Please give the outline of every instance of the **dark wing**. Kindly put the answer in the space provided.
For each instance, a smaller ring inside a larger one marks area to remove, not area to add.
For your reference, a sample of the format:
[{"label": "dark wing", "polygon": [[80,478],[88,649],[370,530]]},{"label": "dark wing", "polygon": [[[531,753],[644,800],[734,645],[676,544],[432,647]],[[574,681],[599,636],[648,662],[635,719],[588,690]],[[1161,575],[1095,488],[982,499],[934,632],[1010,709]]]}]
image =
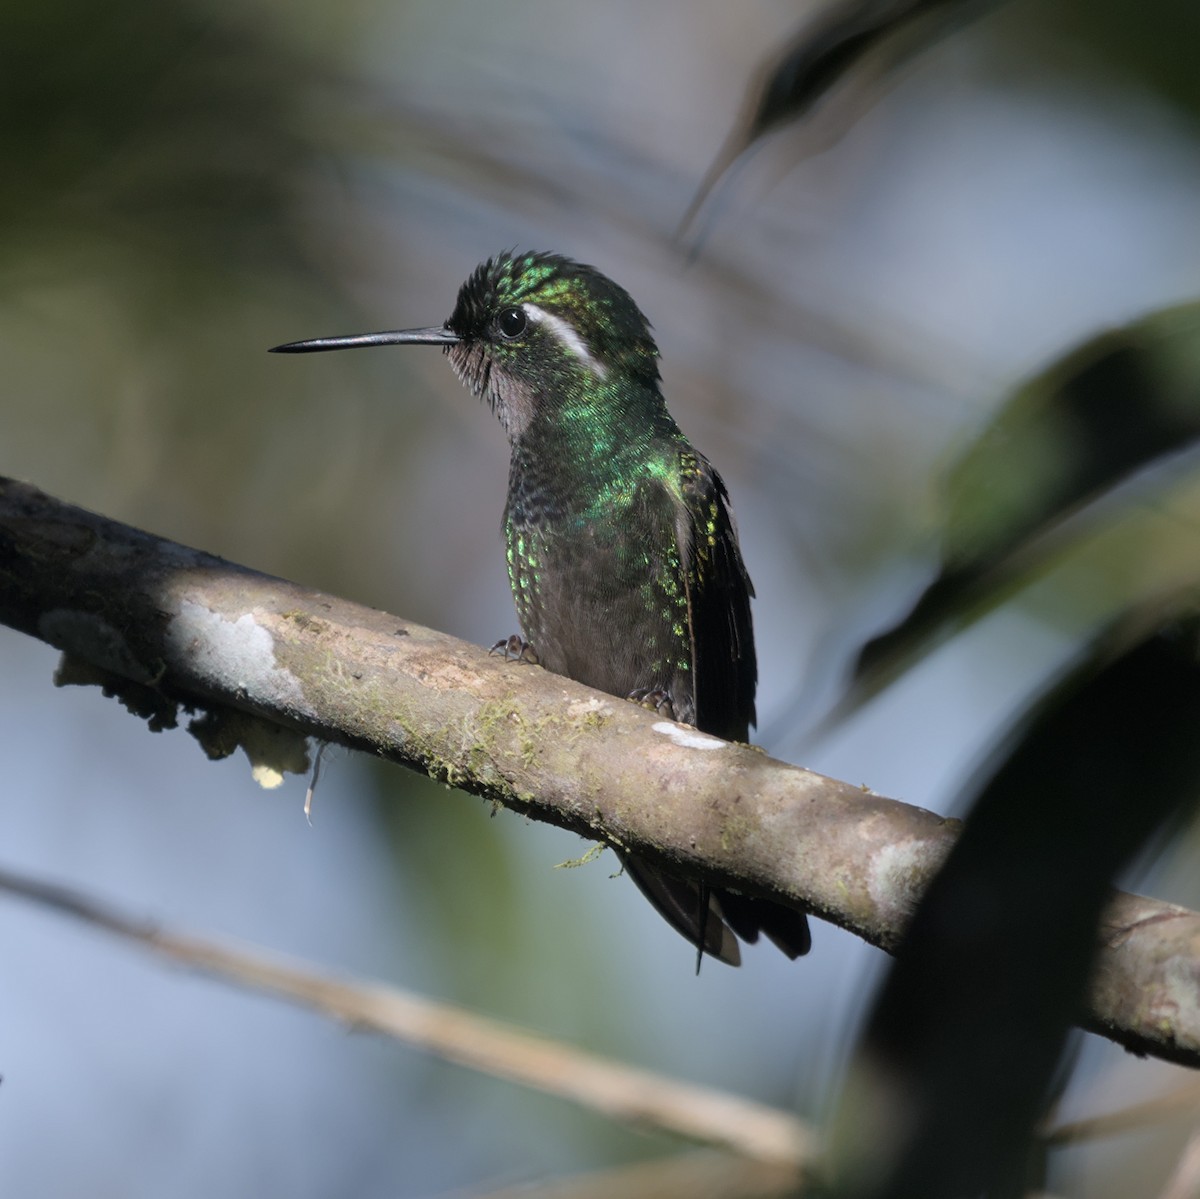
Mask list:
[{"label": "dark wing", "polygon": [[731,740],[745,741],[756,719],[755,702],[757,671],[750,606],[753,589],[742,559],[727,493],[721,478],[704,457],[689,447],[680,453],[680,469],[684,508],[677,543],[687,551],[684,566],[694,676],[696,725],[701,730]]},{"label": "dark wing", "polygon": [[[745,569],[724,483],[704,457],[689,448],[680,457],[682,490],[689,529],[678,530],[679,545],[687,547],[685,570],[695,689],[696,727],[731,740],[745,741],[755,720],[757,669],[750,606],[753,588]],[[660,898],[650,895],[661,913],[694,944],[699,944],[702,929],[707,942],[717,935],[711,927],[715,920],[724,936],[729,930],[751,944],[763,933],[791,959],[808,953],[812,941],[805,914],[767,900],[673,878],[669,880],[674,917]],[[732,963],[734,959],[706,946],[705,951]],[[646,881],[632,872],[645,893],[651,894]],[[691,920],[679,918],[690,911]]]}]

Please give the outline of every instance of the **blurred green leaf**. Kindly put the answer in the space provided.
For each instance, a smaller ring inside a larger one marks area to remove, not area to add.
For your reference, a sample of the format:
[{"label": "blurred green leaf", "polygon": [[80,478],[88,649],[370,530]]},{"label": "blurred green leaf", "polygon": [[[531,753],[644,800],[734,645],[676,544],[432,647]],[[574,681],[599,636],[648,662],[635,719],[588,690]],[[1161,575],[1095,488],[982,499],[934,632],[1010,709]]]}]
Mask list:
[{"label": "blurred green leaf", "polygon": [[1012,27],[1012,37],[1020,39],[1020,53],[1055,55],[1056,67],[1061,65],[1061,47],[1073,47],[1086,53],[1113,77],[1159,95],[1192,120],[1200,120],[1200,73],[1196,69],[1195,47],[1200,43],[1200,7],[1191,0],[1150,0],[1134,5],[1125,0],[1057,0],[1049,4],[1026,5],[1023,22]]},{"label": "blurred green leaf", "polygon": [[155,3],[151,0],[95,5],[59,0],[43,5],[3,5],[0,12],[0,152],[6,165],[6,184],[0,199],[0,270],[54,270],[74,277],[96,264],[95,252],[104,246],[109,271],[123,259],[126,270],[142,267],[136,291],[151,305],[159,298],[144,291],[150,281],[195,288],[198,279],[245,273],[249,263],[299,262],[298,247],[288,219],[296,171],[313,151],[305,129],[305,101],[321,74],[295,51],[258,31],[251,19],[201,3]]},{"label": "blurred green leaf", "polygon": [[941,639],[995,605],[1063,546],[1045,535],[1133,474],[1193,444],[1200,435],[1200,303],[1189,303],[1155,313],[1133,324],[1093,338],[1020,389],[947,473],[944,490],[941,564],[937,575],[902,622],[865,645],[856,666],[851,703],[875,691]]}]

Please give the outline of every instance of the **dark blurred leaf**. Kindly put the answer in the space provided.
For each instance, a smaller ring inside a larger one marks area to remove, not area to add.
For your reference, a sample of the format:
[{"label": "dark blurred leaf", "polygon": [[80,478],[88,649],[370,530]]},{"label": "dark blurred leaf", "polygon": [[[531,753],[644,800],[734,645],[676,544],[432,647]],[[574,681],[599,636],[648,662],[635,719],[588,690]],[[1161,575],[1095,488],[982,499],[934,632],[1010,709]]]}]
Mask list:
[{"label": "dark blurred leaf", "polygon": [[921,25],[913,45],[905,45],[903,57],[935,40],[952,25],[977,14],[998,0],[856,0],[833,7],[808,24],[783,50],[762,65],[750,85],[743,113],[703,180],[679,228],[684,232],[719,181],[734,163],[755,142],[782,125],[803,118],[843,78],[862,63],[866,55],[886,41]]},{"label": "dark blurred leaf", "polygon": [[879,41],[912,21],[942,9],[966,7],[964,0],[902,0],[880,4],[879,0],[862,0],[833,9],[787,48],[777,63],[767,72],[743,135],[745,146],[779,125],[802,116]]},{"label": "dark blurred leaf", "polygon": [[1195,442],[1200,435],[1200,302],[1160,311],[1134,324],[1094,338],[1018,391],[947,475],[940,571],[903,622],[866,644],[858,660],[848,706],[878,690],[938,638],[958,628],[1003,597],[1041,561],[1030,549],[1048,530],[1138,470]]},{"label": "dark blurred leaf", "polygon": [[1191,615],[1146,636],[1144,624],[1127,623],[1117,628],[1040,704],[1012,741],[998,754],[959,841],[920,903],[882,991],[864,1038],[862,1069],[846,1115],[867,1120],[850,1134],[844,1159],[851,1168],[865,1146],[890,1145],[881,1174],[851,1194],[935,1198],[975,1194],[1025,1194],[1020,1175],[1072,1022],[1080,1012],[1099,922],[1116,871],[1169,822],[1193,808],[1200,788],[1200,619]]}]

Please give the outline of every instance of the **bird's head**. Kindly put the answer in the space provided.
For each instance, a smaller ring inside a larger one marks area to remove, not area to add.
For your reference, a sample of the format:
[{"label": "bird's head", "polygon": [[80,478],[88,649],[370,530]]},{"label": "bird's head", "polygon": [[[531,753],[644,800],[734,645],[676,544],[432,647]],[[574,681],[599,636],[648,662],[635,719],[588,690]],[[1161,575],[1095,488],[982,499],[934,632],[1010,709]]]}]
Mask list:
[{"label": "bird's head", "polygon": [[391,344],[434,344],[443,346],[458,376],[473,393],[486,399],[514,441],[538,418],[553,420],[559,411],[585,412],[589,406],[626,403],[631,394],[647,389],[658,394],[657,350],[646,319],[628,293],[594,268],[557,255],[532,253],[499,255],[481,264],[460,288],[453,314],[442,327],[318,339],[275,347],[276,352],[306,352]]}]

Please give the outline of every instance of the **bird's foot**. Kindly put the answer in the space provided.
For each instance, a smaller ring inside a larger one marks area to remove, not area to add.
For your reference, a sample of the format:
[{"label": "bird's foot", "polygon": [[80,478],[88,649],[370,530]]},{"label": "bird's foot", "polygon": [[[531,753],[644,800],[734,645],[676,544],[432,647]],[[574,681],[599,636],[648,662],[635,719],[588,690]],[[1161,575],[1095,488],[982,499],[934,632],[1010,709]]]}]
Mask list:
[{"label": "bird's foot", "polygon": [[539,664],[538,656],[533,646],[524,640],[516,633],[506,638],[498,641],[490,647],[489,654],[501,654],[505,661],[516,661],[534,665]]},{"label": "bird's foot", "polygon": [[643,688],[634,690],[627,694],[626,699],[671,720],[675,719],[673,699],[669,691],[662,688]]}]

